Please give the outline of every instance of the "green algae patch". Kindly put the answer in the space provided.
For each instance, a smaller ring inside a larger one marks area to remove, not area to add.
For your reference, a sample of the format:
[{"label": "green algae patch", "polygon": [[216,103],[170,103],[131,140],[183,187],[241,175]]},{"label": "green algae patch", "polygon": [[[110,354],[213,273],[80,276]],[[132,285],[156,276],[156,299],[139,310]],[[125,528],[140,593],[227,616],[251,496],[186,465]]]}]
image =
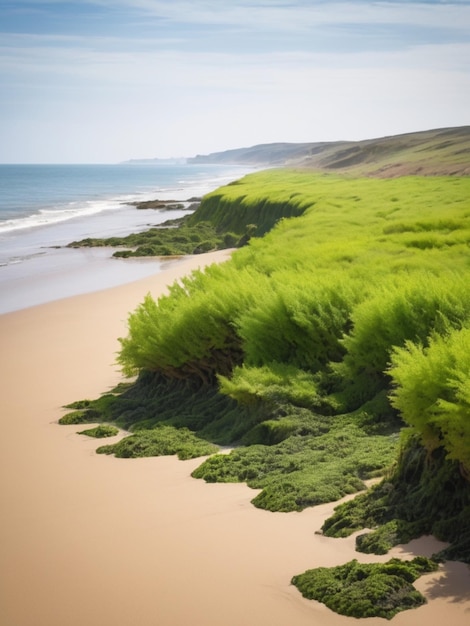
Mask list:
[{"label": "green algae patch", "polygon": [[195,255],[217,250],[245,245],[256,228],[252,229],[248,228],[239,234],[231,232],[220,232],[210,223],[201,221],[191,226],[187,226],[187,217],[179,220],[172,220],[172,224],[167,227],[163,225],[151,228],[145,231],[121,237],[101,238],[89,238],[69,243],[67,247],[71,248],[94,247],[106,247],[123,248],[113,253],[113,257],[118,258],[160,256],[172,256]]},{"label": "green algae patch", "polygon": [[119,458],[131,458],[170,455],[177,455],[180,460],[184,460],[212,454],[217,451],[218,447],[208,442],[203,441],[195,436],[189,429],[180,429],[167,425],[161,425],[150,430],[139,431],[115,444],[102,446],[97,449],[97,453],[104,454],[113,454]]},{"label": "green algae patch", "polygon": [[131,383],[119,383],[114,389],[107,393],[102,394],[99,398],[93,399],[83,399],[68,404],[63,407],[66,409],[72,409],[58,420],[59,425],[67,425],[93,423],[98,423],[110,421],[108,418],[111,413],[112,405],[121,394],[131,386]]},{"label": "green algae patch", "polygon": [[322,532],[329,537],[345,537],[366,527],[374,530],[356,538],[356,550],[367,553],[384,554],[392,547],[423,535],[433,535],[438,539],[451,544],[433,557],[439,560],[456,559],[470,564],[470,484],[461,471],[461,466],[455,461],[448,459],[445,451],[442,447],[429,454],[415,437],[411,437],[403,445],[393,471],[382,482],[350,501],[337,506],[333,515],[322,525]]},{"label": "green algae patch", "polygon": [[67,425],[82,424],[91,423],[98,420],[98,414],[94,416],[89,413],[85,410],[78,410],[69,412],[58,420],[59,425]]},{"label": "green algae patch", "polygon": [[[204,385],[198,380],[169,380],[160,375],[147,372],[140,375],[134,384],[111,398],[97,398],[95,407],[93,401],[86,402],[83,410],[99,416],[102,422],[111,423],[131,432],[129,436],[114,444],[101,447],[97,451],[125,458],[176,454],[181,458],[209,457],[191,474],[208,482],[245,482],[252,488],[261,490],[252,501],[256,507],[273,511],[299,511],[309,506],[334,501],[365,488],[365,480],[381,475],[395,459],[398,441],[398,424],[392,415],[378,422],[370,409],[343,416],[322,415],[308,408],[263,397],[259,402],[248,406],[237,404],[234,399],[220,393],[215,385]],[[220,445],[232,445],[236,448],[228,454],[217,454]]]},{"label": "green algae patch", "polygon": [[276,441],[277,437],[285,437],[281,442],[268,444],[260,443],[237,448],[229,454],[220,454],[210,457],[192,473],[193,478],[203,478],[207,482],[246,482],[249,487],[263,490],[251,501],[256,507],[272,511],[300,511],[310,506],[335,501],[346,495],[365,489],[364,480],[380,475],[392,463],[396,453],[397,439],[396,434],[387,432],[372,434],[348,415],[334,420],[302,409],[291,407],[288,416],[263,422],[249,432],[247,438],[257,436],[267,441]]},{"label": "green algae patch", "polygon": [[376,617],[391,619],[399,612],[420,606],[426,602],[424,596],[414,588],[412,583],[423,574],[438,570],[438,564],[434,561],[421,556],[409,561],[402,561],[398,559],[392,559],[382,564],[363,564],[355,560],[336,567],[311,569],[302,574],[294,576],[291,581],[306,598],[320,601],[336,613],[357,618]]},{"label": "green algae patch", "polygon": [[119,429],[111,425],[105,424],[100,424],[99,426],[89,429],[83,431],[79,431],[78,434],[80,434],[95,438],[106,438],[115,436],[119,433]]}]

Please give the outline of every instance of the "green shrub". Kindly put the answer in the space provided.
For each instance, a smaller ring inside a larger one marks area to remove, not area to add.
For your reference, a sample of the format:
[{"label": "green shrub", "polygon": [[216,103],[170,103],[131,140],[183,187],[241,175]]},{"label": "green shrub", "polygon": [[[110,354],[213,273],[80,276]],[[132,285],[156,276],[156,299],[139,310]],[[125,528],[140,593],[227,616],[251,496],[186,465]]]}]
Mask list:
[{"label": "green shrub", "polygon": [[[344,346],[347,352],[343,362],[334,366],[334,370],[346,381],[345,386],[362,387],[361,391],[356,393],[359,404],[369,399],[381,389],[389,386],[388,371],[393,351],[410,342],[426,345],[433,334],[444,334],[453,329],[459,329],[470,321],[470,283],[462,276],[448,273],[444,280],[442,276],[436,277],[422,273],[393,281],[377,291],[371,298],[362,302],[356,306],[352,315],[353,330],[344,337]],[[351,401],[349,409],[356,408]]]},{"label": "green shrub", "polygon": [[334,277],[315,279],[308,273],[296,273],[284,271],[276,275],[275,279],[271,280],[271,289],[260,293],[254,306],[242,313],[237,323],[238,331],[243,341],[243,347],[246,364],[259,365],[273,362],[282,363],[289,363],[303,369],[314,371],[323,368],[330,361],[339,361],[345,353],[340,340],[349,327],[352,309],[358,298],[351,283]]},{"label": "green shrub", "polygon": [[421,436],[425,446],[430,451],[442,445],[447,452],[448,458],[459,462],[464,473],[470,477],[470,327],[450,332],[447,336],[432,335],[427,347],[409,342],[401,349],[395,349],[389,371],[396,386],[392,393],[392,403],[399,411],[406,423],[412,426]]},{"label": "green shrub", "polygon": [[262,402],[273,405],[288,402],[297,406],[314,408],[319,407],[321,403],[317,390],[317,386],[313,375],[287,363],[277,363],[273,362],[257,368],[245,366],[236,367],[230,377],[219,376],[220,391],[236,400],[239,404],[248,405],[258,405]]},{"label": "green shrub", "polygon": [[228,374],[242,359],[241,342],[236,332],[234,320],[255,296],[254,285],[260,289],[265,279],[249,269],[240,272],[222,266],[213,266],[204,272],[194,272],[191,279],[185,279],[171,288],[170,295],[161,297],[157,304],[149,294],[143,302],[129,318],[129,337],[120,340],[122,346],[118,359],[126,374],[133,375],[141,369],[160,372],[169,378],[196,377],[207,384],[214,380],[217,373]]}]

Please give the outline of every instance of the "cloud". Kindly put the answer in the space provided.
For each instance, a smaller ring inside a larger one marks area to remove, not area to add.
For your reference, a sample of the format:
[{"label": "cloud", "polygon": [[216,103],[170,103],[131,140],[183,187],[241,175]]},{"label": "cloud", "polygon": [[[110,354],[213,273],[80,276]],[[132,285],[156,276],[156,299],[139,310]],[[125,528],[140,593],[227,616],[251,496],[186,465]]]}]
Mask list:
[{"label": "cloud", "polygon": [[[466,59],[470,58],[470,4],[461,2],[342,2],[236,1],[229,3],[206,1],[96,0],[77,3],[16,0],[8,19],[0,20],[0,78],[3,96],[0,105],[0,131],[4,140],[0,150],[0,160],[56,160],[54,153],[69,161],[115,161],[132,157],[188,155],[271,141],[306,141],[364,138],[427,128],[469,124],[470,73]],[[25,18],[33,12],[42,19]]]},{"label": "cloud", "polygon": [[272,29],[276,31],[283,31],[293,28],[302,30],[313,25],[370,23],[386,23],[442,26],[454,28],[458,28],[459,24],[455,22],[455,16],[469,16],[470,3],[465,1],[457,2],[396,1],[371,2],[362,0],[336,1],[269,1],[235,0],[230,3],[222,3],[218,0],[201,0],[194,2],[186,0],[95,0],[87,4],[113,7],[120,6],[176,23],[237,25],[258,30]]},{"label": "cloud", "polygon": [[[18,18],[16,22],[29,11],[49,18],[49,27],[54,28],[58,23],[65,31],[74,32],[82,25],[90,31],[91,24],[89,19],[80,21],[95,14],[107,18],[113,29],[127,25],[130,36],[138,35],[135,29],[143,28],[145,33],[152,29],[159,36],[162,32],[179,33],[190,40],[195,41],[206,36],[206,28],[213,33],[217,33],[216,27],[226,33],[257,33],[261,35],[274,34],[288,36],[294,33],[302,39],[307,33],[314,34],[325,28],[332,34],[359,29],[362,35],[367,35],[367,28],[379,27],[417,29],[429,32],[430,37],[435,37],[437,29],[462,36],[468,35],[470,20],[470,2],[410,2],[400,1],[370,2],[362,0],[336,1],[268,1],[234,0],[229,3],[222,3],[218,0],[83,0],[79,2],[50,2],[17,0],[12,11]],[[106,31],[106,19],[100,21],[100,28]],[[46,28],[48,23],[39,20],[39,28]]]}]

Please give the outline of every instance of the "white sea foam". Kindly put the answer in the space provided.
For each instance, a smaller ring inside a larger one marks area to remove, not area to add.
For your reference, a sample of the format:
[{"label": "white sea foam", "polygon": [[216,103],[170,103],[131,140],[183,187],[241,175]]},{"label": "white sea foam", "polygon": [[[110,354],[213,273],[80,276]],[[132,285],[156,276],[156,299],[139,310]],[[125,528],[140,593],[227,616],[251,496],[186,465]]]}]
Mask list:
[{"label": "white sea foam", "polygon": [[14,219],[6,220],[0,223],[0,233],[5,233],[14,231],[34,228],[62,222],[79,217],[91,216],[103,211],[116,208],[116,203],[107,201],[92,201],[80,204],[78,203],[70,203],[69,208],[58,208],[40,209],[34,214]]},{"label": "white sea foam", "polygon": [[156,199],[167,200],[174,200],[184,203],[193,198],[198,198],[212,191],[215,187],[233,179],[229,177],[221,177],[217,179],[201,181],[180,181],[181,187],[164,187],[149,191],[123,195],[107,199],[95,200],[90,200],[82,202],[72,202],[39,209],[33,214],[0,221],[0,234],[46,226],[84,217],[96,215],[106,211],[117,210],[130,203]]},{"label": "white sea foam", "polygon": [[[141,277],[144,273],[154,271],[156,261],[148,259],[148,264],[111,259],[113,249],[63,249],[68,243],[90,237],[104,238],[140,232],[165,221],[187,215],[191,199],[201,197],[217,188],[242,176],[248,171],[241,168],[184,168],[184,173],[170,168],[149,167],[145,168],[86,166],[0,166],[0,313],[37,303],[39,295],[47,301],[53,291],[56,298],[70,295],[71,283],[77,282],[75,263],[81,265],[84,282],[80,291],[86,290],[86,276],[91,286],[95,272],[101,275],[100,288]],[[131,203],[155,199],[180,201],[185,207],[181,210],[137,210]],[[63,277],[62,283],[56,282],[59,271]],[[33,299],[33,291],[39,292]]]}]

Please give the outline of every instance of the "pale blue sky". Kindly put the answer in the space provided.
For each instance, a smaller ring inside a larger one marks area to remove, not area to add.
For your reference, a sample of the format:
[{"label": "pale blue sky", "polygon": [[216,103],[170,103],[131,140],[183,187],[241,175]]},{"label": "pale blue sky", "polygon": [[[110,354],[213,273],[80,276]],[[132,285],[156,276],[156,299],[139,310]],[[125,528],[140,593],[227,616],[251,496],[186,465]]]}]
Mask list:
[{"label": "pale blue sky", "polygon": [[186,156],[276,141],[297,142],[371,138],[426,129],[470,124],[470,1],[410,1],[316,0],[82,0],[78,1],[0,0],[0,162],[116,162],[131,158]]}]

